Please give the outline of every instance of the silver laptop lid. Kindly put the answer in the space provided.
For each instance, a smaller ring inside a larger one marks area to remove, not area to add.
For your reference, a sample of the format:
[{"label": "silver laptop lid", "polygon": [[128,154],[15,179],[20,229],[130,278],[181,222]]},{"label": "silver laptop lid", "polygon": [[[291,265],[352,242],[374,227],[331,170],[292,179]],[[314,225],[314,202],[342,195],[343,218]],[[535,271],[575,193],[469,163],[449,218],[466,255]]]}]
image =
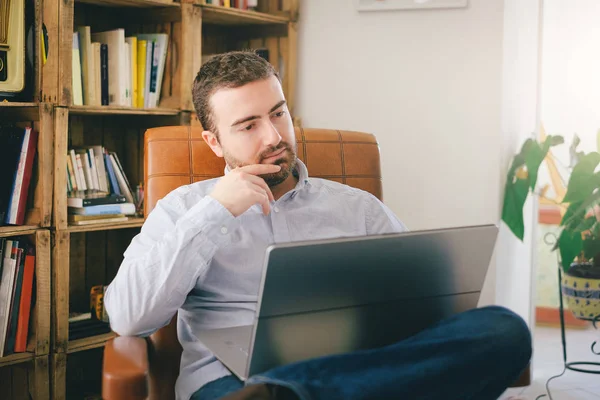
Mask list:
[{"label": "silver laptop lid", "polygon": [[[496,225],[486,225],[404,233],[278,244],[268,247],[266,256],[255,327],[250,350],[251,362],[249,375],[280,365],[306,358],[390,344],[410,335],[447,316],[476,306],[490,262],[498,230]],[[400,319],[394,313],[404,312],[404,318]],[[413,315],[408,327],[406,317]]]}]

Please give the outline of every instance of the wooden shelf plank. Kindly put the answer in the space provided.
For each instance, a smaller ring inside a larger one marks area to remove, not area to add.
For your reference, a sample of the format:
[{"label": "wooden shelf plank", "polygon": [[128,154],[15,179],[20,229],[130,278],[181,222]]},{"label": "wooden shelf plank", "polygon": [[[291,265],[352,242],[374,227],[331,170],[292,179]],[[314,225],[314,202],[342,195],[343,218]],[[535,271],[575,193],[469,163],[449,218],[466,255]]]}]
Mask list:
[{"label": "wooden shelf plank", "polygon": [[25,225],[21,226],[0,226],[0,237],[4,237],[22,235],[31,234],[35,232],[39,227],[35,225]]},{"label": "wooden shelf plank", "polygon": [[29,361],[34,359],[34,354],[32,353],[25,352],[23,353],[17,353],[13,354],[3,357],[0,358],[0,367],[3,367],[20,363]]},{"label": "wooden shelf plank", "polygon": [[69,109],[70,114],[75,115],[158,115],[162,116],[167,115],[179,115],[180,110],[176,109],[158,108],[153,108],[143,109],[130,107],[112,106],[71,106]]},{"label": "wooden shelf plank", "polygon": [[68,226],[67,230],[70,232],[85,232],[98,231],[120,229],[141,227],[144,222],[144,218],[131,218],[127,221],[118,223],[100,223],[91,225],[87,225],[79,226],[78,225]]},{"label": "wooden shelf plank", "polygon": [[252,11],[242,10],[234,8],[229,8],[213,5],[202,5],[202,23],[224,25],[257,25],[286,24],[290,21],[288,17],[264,13]]},{"label": "wooden shelf plank", "polygon": [[39,103],[15,102],[6,102],[2,101],[0,104],[0,119],[8,119],[12,121],[21,121],[25,120],[30,121],[35,121],[39,120],[40,108]]},{"label": "wooden shelf plank", "polygon": [[83,3],[97,5],[101,6],[116,7],[134,7],[138,8],[157,7],[180,7],[180,3],[176,3],[171,0],[75,0],[76,3]]},{"label": "wooden shelf plank", "polygon": [[117,336],[113,331],[108,333],[102,334],[79,339],[68,341],[68,348],[67,352],[68,354],[80,351],[87,350],[100,347],[103,347],[106,342],[107,341]]}]

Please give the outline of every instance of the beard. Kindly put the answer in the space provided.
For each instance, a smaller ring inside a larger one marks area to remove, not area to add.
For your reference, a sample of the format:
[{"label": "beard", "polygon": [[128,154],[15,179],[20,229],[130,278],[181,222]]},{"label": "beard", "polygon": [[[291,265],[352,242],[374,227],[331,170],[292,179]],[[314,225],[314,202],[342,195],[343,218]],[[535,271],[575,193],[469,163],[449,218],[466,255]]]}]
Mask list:
[{"label": "beard", "polygon": [[[260,177],[265,181],[270,188],[277,186],[286,180],[293,172],[296,166],[296,150],[289,143],[281,141],[277,146],[272,146],[259,154],[257,164],[263,164],[264,160],[274,153],[284,149],[286,150],[273,162],[271,164],[280,166],[281,168],[278,172],[258,175]],[[231,169],[241,167],[250,164],[241,162],[224,150],[224,159]]]}]

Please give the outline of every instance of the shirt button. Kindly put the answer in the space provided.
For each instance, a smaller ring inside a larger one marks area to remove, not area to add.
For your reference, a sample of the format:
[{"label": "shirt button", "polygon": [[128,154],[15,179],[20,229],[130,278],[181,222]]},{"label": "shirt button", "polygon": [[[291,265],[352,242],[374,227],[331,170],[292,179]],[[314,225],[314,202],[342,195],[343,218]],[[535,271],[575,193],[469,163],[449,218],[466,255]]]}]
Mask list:
[{"label": "shirt button", "polygon": [[227,227],[223,227],[225,226],[221,227],[221,230],[220,230],[222,234],[227,234],[228,230]]},{"label": "shirt button", "polygon": [[275,207],[274,206],[273,211],[277,213],[278,211],[279,213],[279,208],[277,207]]}]

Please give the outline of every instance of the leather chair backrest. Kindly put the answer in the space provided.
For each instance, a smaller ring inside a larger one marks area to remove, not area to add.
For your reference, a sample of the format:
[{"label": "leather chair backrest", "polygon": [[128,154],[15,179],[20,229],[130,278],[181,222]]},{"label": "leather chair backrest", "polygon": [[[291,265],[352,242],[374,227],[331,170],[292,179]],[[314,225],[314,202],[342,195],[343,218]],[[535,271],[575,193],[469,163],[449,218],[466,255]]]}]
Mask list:
[{"label": "leather chair backrest", "polygon": [[[181,126],[169,126],[149,129],[145,133],[145,157],[144,164],[145,212],[146,217],[152,210],[157,201],[173,190],[180,186],[216,177],[223,176],[225,165],[223,159],[217,157],[203,140],[201,127]],[[382,200],[382,189],[379,147],[375,137],[371,134],[358,132],[318,129],[310,129],[296,128],[297,156],[307,165],[309,176],[332,180],[365,190]],[[178,375],[182,349],[177,339],[175,315],[169,324],[152,335],[149,340],[150,384],[150,399],[174,399],[174,391],[175,381]]]}]

